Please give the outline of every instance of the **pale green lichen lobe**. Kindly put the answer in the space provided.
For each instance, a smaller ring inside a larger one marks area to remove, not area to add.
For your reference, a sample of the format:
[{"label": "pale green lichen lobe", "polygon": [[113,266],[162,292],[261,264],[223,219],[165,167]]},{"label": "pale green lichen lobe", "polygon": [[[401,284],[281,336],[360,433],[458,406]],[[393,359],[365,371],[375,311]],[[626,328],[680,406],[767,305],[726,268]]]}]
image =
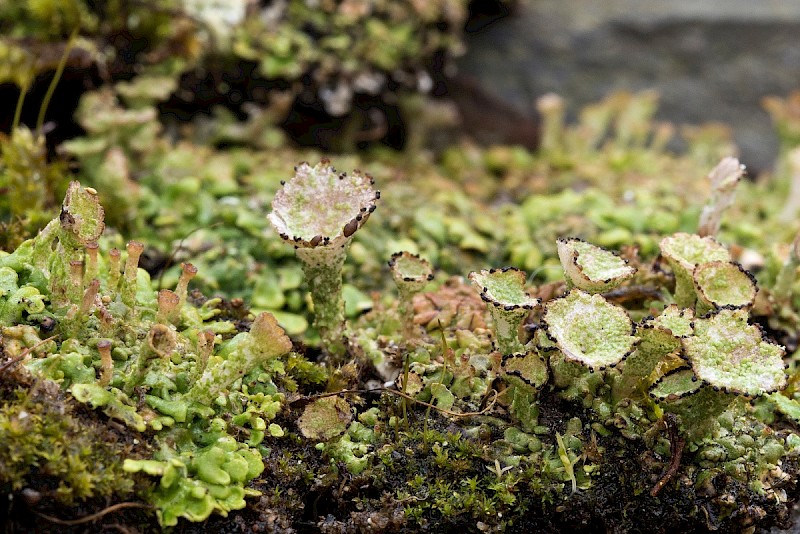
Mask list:
[{"label": "pale green lichen lobe", "polygon": [[635,274],[636,269],[628,265],[626,261],[611,252],[576,238],[562,238],[557,241],[558,255],[567,279],[574,286],[589,292],[601,292],[614,288]]},{"label": "pale green lichen lobe", "polygon": [[681,337],[687,336],[693,334],[693,324],[694,314],[691,309],[680,309],[677,305],[673,304],[666,307],[663,312],[651,321],[651,325],[669,329],[674,336]]},{"label": "pale green lichen lobe", "polygon": [[546,360],[536,351],[533,351],[525,353],[515,354],[505,359],[503,363],[503,369],[508,375],[516,377],[520,379],[526,384],[534,388],[539,389],[547,383],[549,376],[549,372]]},{"label": "pale green lichen lobe", "polygon": [[713,261],[697,265],[694,270],[693,279],[698,296],[705,304],[716,307],[727,306],[743,307],[751,305],[755,298],[757,290],[754,280],[741,266],[732,262]]},{"label": "pale green lichen lobe", "polygon": [[704,383],[697,379],[692,370],[683,368],[670,373],[662,377],[650,390],[651,396],[658,400],[668,400],[680,398],[691,394],[699,390]]},{"label": "pale green lichen lobe", "polygon": [[746,395],[757,396],[776,391],[786,386],[786,376],[782,358],[785,352],[783,347],[764,341],[758,327],[747,323],[748,315],[744,310],[722,309],[713,314],[694,321],[694,335],[682,340],[685,353],[696,375],[712,386]]},{"label": "pale green lichen lobe", "polygon": [[565,297],[554,300],[547,304],[544,318],[548,332],[555,340],[558,347],[569,360],[576,361],[592,369],[601,369],[615,365],[631,352],[638,340],[632,333],[633,325],[625,310],[609,303],[601,295],[591,295],[575,288]]},{"label": "pale green lichen lobe", "polygon": [[697,264],[715,261],[721,261],[725,262],[730,260],[730,254],[726,249],[712,238],[699,236],[694,234],[678,233],[663,239],[660,245],[662,254],[667,258],[671,265],[675,264],[692,271]]},{"label": "pale green lichen lobe", "polygon": [[516,269],[510,268],[508,269],[493,269],[488,271],[472,272],[469,277],[474,284],[481,289],[481,295],[485,301],[500,307],[521,307],[532,308],[540,302],[526,293],[524,289],[525,273]]}]

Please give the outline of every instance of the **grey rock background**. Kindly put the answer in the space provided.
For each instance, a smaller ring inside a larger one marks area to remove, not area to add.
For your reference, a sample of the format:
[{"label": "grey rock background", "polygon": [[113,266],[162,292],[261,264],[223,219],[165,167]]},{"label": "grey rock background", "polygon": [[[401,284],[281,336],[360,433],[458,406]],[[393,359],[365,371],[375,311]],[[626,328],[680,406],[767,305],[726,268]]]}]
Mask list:
[{"label": "grey rock background", "polygon": [[652,87],[661,93],[660,119],[693,124],[719,120],[732,126],[742,159],[753,171],[770,168],[777,151],[777,141],[768,116],[759,103],[767,95],[783,96],[800,87],[800,0],[521,0],[515,14],[467,36],[468,52],[458,63],[459,73],[479,79],[484,89],[521,110],[532,110],[532,98],[553,91],[565,97],[572,112],[618,89],[638,90]]}]

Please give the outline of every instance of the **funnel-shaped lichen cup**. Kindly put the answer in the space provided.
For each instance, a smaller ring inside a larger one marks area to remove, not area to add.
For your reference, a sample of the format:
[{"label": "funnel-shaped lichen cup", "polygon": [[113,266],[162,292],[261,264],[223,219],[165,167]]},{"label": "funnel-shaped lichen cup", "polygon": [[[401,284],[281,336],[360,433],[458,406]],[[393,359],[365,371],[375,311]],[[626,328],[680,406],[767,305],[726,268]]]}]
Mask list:
[{"label": "funnel-shaped lichen cup", "polygon": [[558,253],[565,275],[569,287],[575,287],[590,293],[600,293],[612,289],[633,276],[637,270],[633,267],[629,266],[625,260],[608,251],[577,238],[560,238],[557,242]]},{"label": "funnel-shaped lichen cup", "polygon": [[633,335],[633,324],[625,310],[608,302],[601,295],[591,295],[575,288],[567,296],[548,302],[543,319],[548,333],[567,360],[579,363],[593,371],[615,366],[632,352],[639,339]]},{"label": "funnel-shaped lichen cup", "polygon": [[523,288],[526,278],[525,273],[515,268],[504,268],[478,271],[470,273],[469,278],[479,290],[481,298],[487,303],[493,320],[495,333],[499,350],[506,355],[524,351],[523,346],[519,339],[518,331],[523,321],[534,307],[539,304],[539,300],[528,295]]},{"label": "funnel-shaped lichen cup", "polygon": [[694,269],[699,264],[716,261],[726,262],[730,261],[730,255],[726,248],[710,237],[703,237],[693,234],[677,233],[663,239],[660,244],[661,254],[668,262],[673,271],[675,278],[675,288],[674,299],[676,304],[683,308],[690,308],[694,306],[697,298],[693,279]]},{"label": "funnel-shaped lichen cup", "polygon": [[341,271],[352,236],[367,220],[376,207],[376,200],[380,198],[380,192],[373,189],[373,178],[356,170],[352,173],[338,173],[326,159],[313,167],[304,162],[296,167],[294,177],[283,185],[274,198],[269,219],[282,239],[295,247],[297,256],[302,263],[305,277],[310,289],[314,306],[314,323],[330,355],[341,355],[344,351],[344,310]]}]

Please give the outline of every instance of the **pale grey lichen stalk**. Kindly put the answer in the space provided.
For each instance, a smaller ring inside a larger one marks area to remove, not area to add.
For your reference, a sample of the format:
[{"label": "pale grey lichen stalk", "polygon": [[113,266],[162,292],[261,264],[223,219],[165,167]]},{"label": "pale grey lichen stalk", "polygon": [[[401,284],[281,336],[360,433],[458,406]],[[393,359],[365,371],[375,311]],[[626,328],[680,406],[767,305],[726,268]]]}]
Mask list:
[{"label": "pale grey lichen stalk", "polygon": [[791,173],[791,177],[790,188],[786,202],[779,216],[778,217],[780,221],[788,223],[794,221],[800,208],[800,147],[796,147],[788,153],[788,161]]},{"label": "pale grey lichen stalk", "polygon": [[393,253],[388,264],[394,280],[400,295],[400,301],[398,307],[398,312],[403,319],[404,337],[413,337],[419,327],[412,321],[412,300],[415,294],[419,293],[433,278],[433,270],[431,264],[424,258],[406,251]]},{"label": "pale grey lichen stalk", "polygon": [[791,299],[793,286],[797,276],[797,271],[800,266],[800,232],[795,237],[789,249],[789,254],[777,276],[775,284],[771,293],[775,299],[787,302]]},{"label": "pale grey lichen stalk", "polygon": [[732,204],[735,198],[736,186],[746,171],[745,166],[740,163],[738,159],[731,157],[726,157],[710,172],[709,177],[712,189],[710,198],[701,213],[698,231],[699,236],[715,236],[719,231],[722,215]]},{"label": "pale grey lichen stalk", "polygon": [[368,175],[355,171],[351,174],[337,172],[326,159],[314,167],[302,162],[295,170],[295,176],[283,185],[274,198],[269,219],[282,239],[295,247],[297,256],[302,263],[305,278],[310,287],[315,313],[314,323],[329,353],[334,355],[343,353],[344,316],[341,271],[352,236],[366,221],[375,208],[381,192],[373,190],[374,180]]}]

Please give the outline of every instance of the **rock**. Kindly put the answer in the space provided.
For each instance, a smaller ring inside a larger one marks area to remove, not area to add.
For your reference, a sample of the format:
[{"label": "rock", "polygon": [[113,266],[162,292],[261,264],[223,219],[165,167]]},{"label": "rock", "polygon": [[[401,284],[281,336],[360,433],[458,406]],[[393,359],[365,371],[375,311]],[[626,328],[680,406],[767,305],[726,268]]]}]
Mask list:
[{"label": "rock", "polygon": [[467,53],[458,63],[460,75],[479,79],[488,92],[513,107],[531,110],[534,97],[553,91],[567,98],[572,113],[614,90],[655,88],[662,95],[659,118],[680,123],[719,121],[731,124],[743,161],[752,172],[771,166],[777,151],[777,140],[766,112],[761,107],[761,99],[768,95],[784,95],[797,88],[800,77],[800,47],[795,46],[800,32],[800,3],[766,0],[755,5],[747,0],[729,0],[722,5],[712,0],[674,0],[668,3],[654,0],[612,0],[597,2],[590,0],[530,0],[519,4],[514,15],[497,21],[467,36]]}]

